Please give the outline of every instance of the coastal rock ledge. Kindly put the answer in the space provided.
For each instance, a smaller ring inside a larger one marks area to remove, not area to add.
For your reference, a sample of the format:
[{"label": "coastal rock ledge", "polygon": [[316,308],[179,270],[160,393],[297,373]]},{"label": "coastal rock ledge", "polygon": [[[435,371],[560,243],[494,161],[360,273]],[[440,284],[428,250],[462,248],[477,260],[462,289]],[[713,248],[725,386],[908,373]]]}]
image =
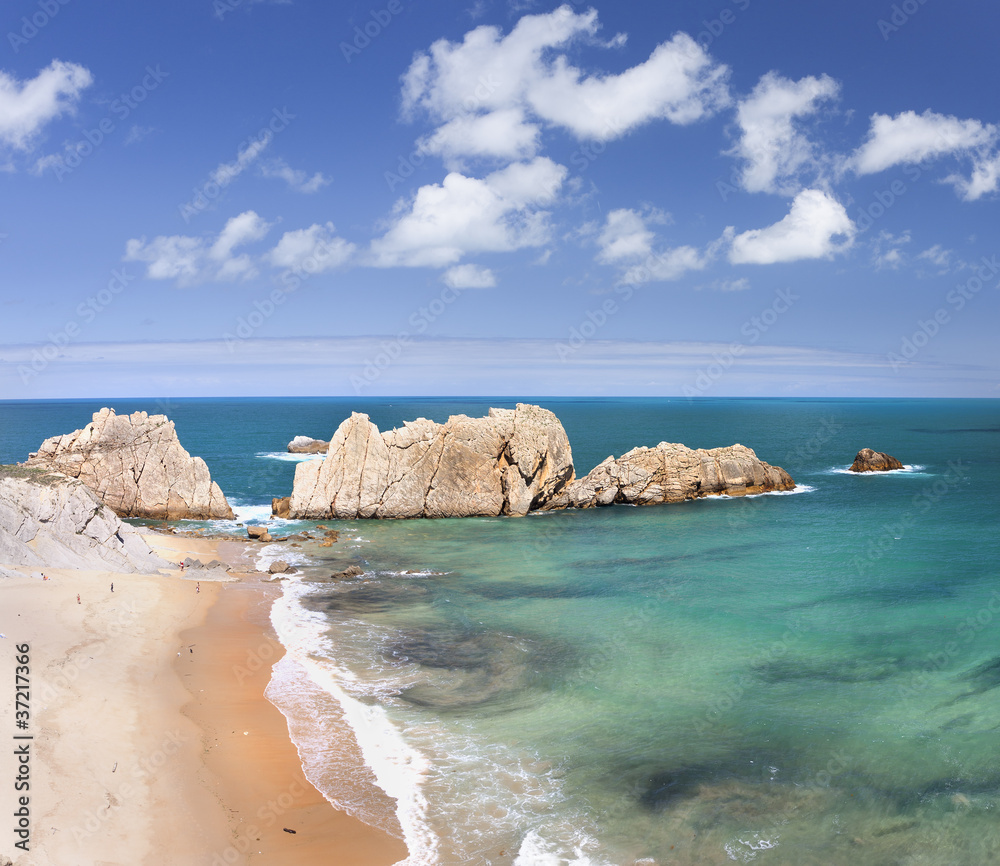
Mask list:
[{"label": "coastal rock ledge", "polygon": [[165,415],[148,415],[145,411],[119,417],[113,409],[105,408],[94,414],[92,423],[81,430],[47,439],[25,464],[55,471],[79,480],[120,517],[133,517],[171,520],[188,519],[233,519],[234,514],[220,488],[211,479],[207,464],[200,458],[191,456],[180,444],[173,423]]},{"label": "coastal rock ledge", "polygon": [[786,471],[759,460],[753,450],[741,445],[697,451],[678,444],[662,442],[654,448],[636,448],[617,459],[609,457],[582,479],[575,480],[570,444],[561,423],[552,412],[533,405],[517,404],[516,410],[490,408],[488,417],[475,419],[458,414],[442,425],[422,418],[382,434],[365,414],[354,413],[338,427],[325,458],[298,465],[287,515],[292,519],[400,518],[523,515],[531,511],[594,507],[616,503],[647,504],[678,502],[722,493],[733,496],[794,490],[795,482]]},{"label": "coastal rock ledge", "polygon": [[849,471],[858,473],[871,472],[882,472],[903,469],[904,465],[897,459],[882,452],[877,452],[869,448],[863,448],[858,452]]},{"label": "coastal rock ledge", "polygon": [[549,509],[566,507],[585,508],[621,503],[641,505],[679,502],[714,495],[739,496],[793,490],[796,483],[786,471],[759,460],[753,450],[740,444],[712,449],[691,449],[681,444],[661,442],[655,448],[643,447],[635,448],[617,459],[609,456],[582,479],[576,480],[545,507]]},{"label": "coastal rock ledge", "polygon": [[109,570],[121,573],[156,573],[158,569],[173,567],[154,554],[138,530],[124,523],[83,484],[61,475],[22,466],[0,466],[0,577],[9,572],[4,566],[44,569],[59,568]]},{"label": "coastal rock ledge", "polygon": [[324,459],[304,462],[297,465],[289,512],[292,519],[404,518],[521,515],[546,506],[574,477],[570,444],[561,423],[552,412],[533,405],[519,403],[515,410],[491,408],[487,417],[451,416],[444,425],[422,418],[382,434],[366,414],[354,413],[338,427]]}]

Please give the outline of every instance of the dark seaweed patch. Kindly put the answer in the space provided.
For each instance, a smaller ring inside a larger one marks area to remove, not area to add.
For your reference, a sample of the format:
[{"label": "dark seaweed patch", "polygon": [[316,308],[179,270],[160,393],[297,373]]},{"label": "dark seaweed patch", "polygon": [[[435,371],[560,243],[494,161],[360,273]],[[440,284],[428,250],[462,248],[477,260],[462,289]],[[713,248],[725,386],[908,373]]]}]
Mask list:
[{"label": "dark seaweed patch", "polygon": [[765,682],[773,684],[809,680],[824,682],[849,683],[873,682],[886,679],[898,673],[901,665],[897,659],[857,659],[818,661],[795,659],[779,659],[763,662],[752,666],[753,673]]},{"label": "dark seaweed patch", "polygon": [[399,633],[395,640],[383,648],[382,654],[386,661],[418,665],[422,675],[420,681],[402,691],[398,697],[411,704],[443,711],[462,711],[490,706],[493,711],[503,711],[527,706],[544,699],[548,687],[569,659],[571,649],[555,642],[522,635],[444,627],[439,629],[412,629]]},{"label": "dark seaweed patch", "polygon": [[340,612],[354,614],[386,612],[398,606],[426,603],[431,599],[432,587],[425,582],[413,580],[395,580],[377,581],[368,580],[354,584],[347,585],[305,597],[303,602],[306,607],[319,612]]},{"label": "dark seaweed patch", "polygon": [[973,684],[973,688],[955,698],[952,703],[988,692],[1000,686],[1000,655],[982,664],[961,676],[961,680]]},{"label": "dark seaweed patch", "polygon": [[593,586],[589,587],[551,584],[533,585],[510,582],[503,583],[483,583],[469,587],[470,591],[483,598],[500,601],[524,598],[539,599],[566,599],[604,597],[609,596],[609,588],[601,586]]}]

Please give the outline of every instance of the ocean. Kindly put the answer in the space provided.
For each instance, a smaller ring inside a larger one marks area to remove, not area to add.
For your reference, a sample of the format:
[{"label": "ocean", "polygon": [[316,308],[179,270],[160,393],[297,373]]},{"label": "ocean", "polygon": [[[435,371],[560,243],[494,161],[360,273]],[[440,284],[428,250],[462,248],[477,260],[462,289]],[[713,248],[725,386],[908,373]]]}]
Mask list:
[{"label": "ocean", "polygon": [[[1000,858],[1000,400],[649,399],[542,399],[566,426],[579,477],[607,456],[665,440],[705,448],[741,443],[790,472],[799,486],[785,494],[489,519],[323,522],[341,533],[337,544],[271,545],[260,561],[283,558],[301,566],[271,611],[273,624],[288,653],[276,666],[267,695],[285,714],[308,776],[333,803],[406,839],[412,864],[899,864],[984,864]],[[418,416],[481,415],[491,406],[513,407],[517,399],[290,399],[114,401],[116,411],[167,412],[187,450],[204,458],[243,523],[267,520],[271,496],[288,495],[296,463],[284,448],[295,434],[327,439],[352,410],[367,412],[383,431]],[[0,462],[23,461],[46,437],[83,427],[102,401],[0,403]],[[902,471],[859,477],[845,471],[862,446],[888,452],[906,464]],[[352,563],[366,571],[355,581],[315,581]],[[291,521],[281,531],[316,527]],[[212,527],[243,534],[233,522]]]}]

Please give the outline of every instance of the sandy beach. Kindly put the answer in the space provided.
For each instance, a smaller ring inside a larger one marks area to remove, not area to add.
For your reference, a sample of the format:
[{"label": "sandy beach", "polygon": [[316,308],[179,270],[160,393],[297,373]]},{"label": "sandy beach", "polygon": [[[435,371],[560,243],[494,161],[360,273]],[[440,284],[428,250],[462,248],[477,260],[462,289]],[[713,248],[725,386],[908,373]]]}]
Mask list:
[{"label": "sandy beach", "polygon": [[[54,569],[0,581],[0,659],[12,682],[17,645],[30,645],[30,721],[27,730],[16,731],[13,695],[0,706],[1,729],[26,737],[30,753],[30,789],[18,794],[9,783],[0,788],[0,806],[8,816],[21,807],[14,797],[28,795],[30,852],[14,847],[19,838],[9,830],[0,835],[0,854],[19,866],[97,866],[255,864],[392,864],[407,856],[403,843],[333,808],[305,778],[283,716],[262,694],[282,650],[269,631],[268,610],[279,588],[251,576],[221,581],[190,580],[179,571],[159,576]],[[151,534],[146,538],[160,555],[177,563],[188,556],[239,563],[242,544]],[[5,759],[3,768],[13,779],[17,760]]]}]

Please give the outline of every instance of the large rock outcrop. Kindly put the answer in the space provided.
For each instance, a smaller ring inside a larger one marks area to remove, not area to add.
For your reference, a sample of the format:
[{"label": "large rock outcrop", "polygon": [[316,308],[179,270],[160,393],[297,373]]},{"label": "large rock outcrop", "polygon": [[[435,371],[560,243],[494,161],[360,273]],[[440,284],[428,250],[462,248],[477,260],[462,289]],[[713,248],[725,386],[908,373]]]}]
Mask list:
[{"label": "large rock outcrop", "polygon": [[128,573],[154,573],[160,568],[173,568],[171,564],[156,556],[136,529],[120,521],[116,514],[82,483],[61,475],[22,466],[0,466],[0,566],[17,566],[40,569],[51,568],[87,569]]},{"label": "large rock outcrop", "polygon": [[635,448],[617,459],[610,456],[584,477],[567,486],[565,491],[547,504],[546,509],[569,507],[584,508],[621,503],[643,505],[675,502],[722,494],[734,496],[791,490],[796,485],[788,473],[759,460],[752,449],[738,444],[709,450],[691,449],[681,444],[662,442],[654,448],[644,447]]},{"label": "large rock outcrop", "polygon": [[45,440],[37,453],[31,455],[26,465],[54,470],[80,480],[119,516],[173,520],[184,519],[233,519],[233,512],[221,490],[211,479],[208,468],[201,458],[192,456],[180,445],[173,423],[165,415],[152,415],[142,412],[119,416],[106,407],[93,415],[93,421],[82,430]]},{"label": "large rock outcrop", "polygon": [[552,412],[529,404],[518,404],[515,410],[491,408],[487,417],[451,416],[444,425],[422,418],[407,423],[401,428],[381,433],[365,414],[354,413],[336,430],[325,459],[300,463],[296,470],[289,511],[292,519],[440,517],[522,515],[547,505],[574,477],[570,444],[561,423]]},{"label": "large rock outcrop", "polygon": [[863,448],[857,454],[854,461],[849,470],[856,473],[875,472],[882,472],[903,469],[904,465],[897,459],[882,452],[877,452],[869,448]]}]

